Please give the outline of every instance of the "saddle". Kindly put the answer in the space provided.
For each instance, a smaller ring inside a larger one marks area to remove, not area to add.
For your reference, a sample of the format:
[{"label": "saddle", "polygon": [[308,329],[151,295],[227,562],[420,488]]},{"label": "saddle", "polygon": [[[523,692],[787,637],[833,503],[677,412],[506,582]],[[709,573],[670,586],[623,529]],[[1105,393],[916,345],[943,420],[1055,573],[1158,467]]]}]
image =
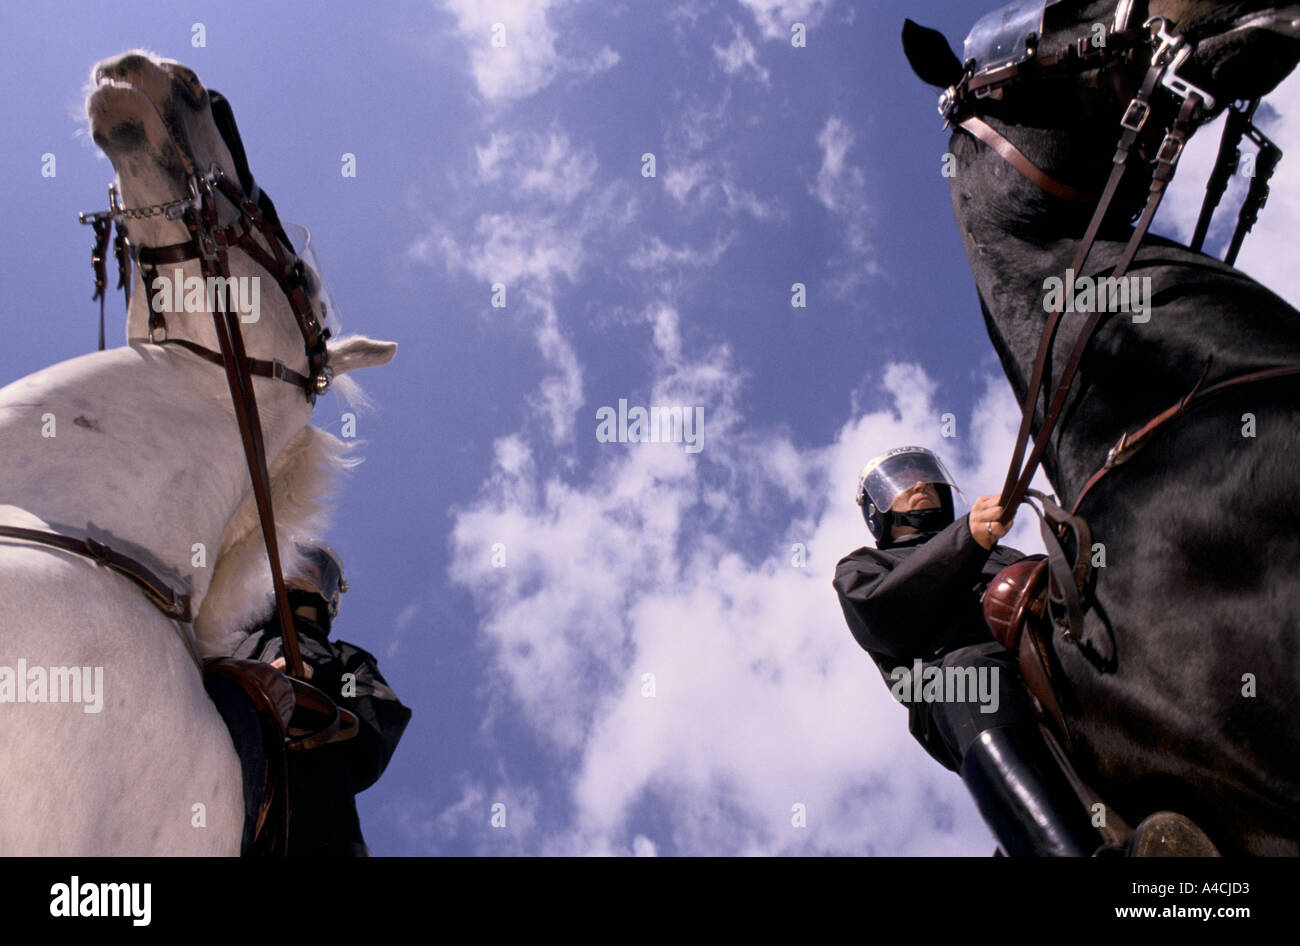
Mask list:
[{"label": "saddle", "polygon": [[306,750],[355,737],[359,721],[353,713],[336,705],[324,692],[304,681],[285,674],[261,661],[220,657],[204,662],[204,685],[230,731],[243,769],[245,821],[241,850],[242,856],[283,856],[288,853],[290,804],[288,752]]},{"label": "saddle", "polygon": [[1051,665],[1043,640],[1050,627],[1046,617],[1048,559],[1026,559],[1010,565],[1000,571],[988,587],[982,599],[983,615],[995,639],[1017,658],[1021,675],[1040,716],[1050,724],[1065,747],[1070,748],[1069,734],[1053,690]]}]

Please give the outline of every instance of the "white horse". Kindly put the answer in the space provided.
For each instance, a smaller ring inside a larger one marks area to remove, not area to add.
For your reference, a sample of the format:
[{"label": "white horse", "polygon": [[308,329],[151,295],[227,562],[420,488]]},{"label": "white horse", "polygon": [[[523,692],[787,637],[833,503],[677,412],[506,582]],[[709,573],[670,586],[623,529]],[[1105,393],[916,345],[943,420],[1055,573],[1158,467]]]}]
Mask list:
[{"label": "white horse", "polygon": [[[244,811],[240,765],[225,727],[203,687],[195,656],[228,654],[229,636],[270,605],[269,577],[244,454],[223,369],[181,348],[146,344],[147,294],[137,275],[127,323],[129,345],[57,363],[0,390],[0,523],[94,538],[144,564],[192,597],[194,626],[168,619],[131,581],[89,559],[40,545],[0,537],[0,855],[239,854]],[[213,121],[207,92],[189,69],[135,51],[97,65],[86,107],[93,137],[113,163],[123,206],[137,209],[186,197],[189,183],[177,160],[176,136],[203,170],[214,162],[234,178],[232,157]],[[343,443],[308,424],[313,410],[301,389],[275,379],[254,379],[285,566],[293,552],[292,536],[317,530],[333,472],[348,461]],[[303,339],[276,281],[263,278],[259,321],[242,325],[248,353],[308,373]],[[391,361],[397,345],[354,336],[328,345],[334,375]],[[182,223],[158,216],[127,221],[133,244],[171,245],[189,238]],[[168,335],[218,349],[210,312],[169,314]],[[231,276],[266,276],[242,250],[228,254]],[[76,694],[62,668],[88,668]],[[177,264],[187,277],[201,275],[198,261]],[[222,199],[222,225],[235,217],[232,207]],[[52,702],[56,690],[73,702]]]}]

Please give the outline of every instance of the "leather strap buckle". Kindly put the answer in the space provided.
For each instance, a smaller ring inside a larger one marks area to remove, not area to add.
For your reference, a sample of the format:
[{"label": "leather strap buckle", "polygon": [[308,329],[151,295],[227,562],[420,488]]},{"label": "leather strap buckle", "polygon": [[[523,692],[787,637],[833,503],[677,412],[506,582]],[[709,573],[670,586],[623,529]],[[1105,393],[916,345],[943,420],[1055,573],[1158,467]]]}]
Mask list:
[{"label": "leather strap buckle", "polygon": [[198,248],[200,257],[204,260],[211,261],[217,259],[217,247],[212,233],[205,228],[198,231],[197,238]]},{"label": "leather strap buckle", "polygon": [[1123,454],[1127,444],[1128,432],[1125,432],[1116,444],[1109,449],[1104,466],[1107,468],[1111,468],[1124,462],[1129,458]]},{"label": "leather strap buckle", "polygon": [[1120,123],[1122,128],[1135,134],[1139,133],[1144,126],[1150,113],[1150,106],[1148,102],[1139,98],[1134,98],[1130,102]]},{"label": "leather strap buckle", "polygon": [[107,547],[90,537],[84,538],[84,545],[90,557],[98,564],[104,566],[108,566],[110,561]]},{"label": "leather strap buckle", "polygon": [[333,374],[333,370],[327,366],[323,366],[317,374],[313,377],[314,394],[322,394],[328,391],[332,383]]},{"label": "leather strap buckle", "polygon": [[1170,165],[1176,164],[1180,157],[1186,141],[1183,135],[1174,131],[1170,131],[1165,136],[1156,155],[1156,161],[1161,164]]}]

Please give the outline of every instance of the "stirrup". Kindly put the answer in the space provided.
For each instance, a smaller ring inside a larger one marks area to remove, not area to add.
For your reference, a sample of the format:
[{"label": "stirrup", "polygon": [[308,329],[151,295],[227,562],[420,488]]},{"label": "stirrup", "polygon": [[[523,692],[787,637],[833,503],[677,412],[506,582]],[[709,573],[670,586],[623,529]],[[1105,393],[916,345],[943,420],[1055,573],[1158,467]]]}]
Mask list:
[{"label": "stirrup", "polygon": [[1211,840],[1198,825],[1186,816],[1172,811],[1158,811],[1144,818],[1135,829],[1126,851],[1127,856],[1136,857],[1218,857],[1222,856]]}]

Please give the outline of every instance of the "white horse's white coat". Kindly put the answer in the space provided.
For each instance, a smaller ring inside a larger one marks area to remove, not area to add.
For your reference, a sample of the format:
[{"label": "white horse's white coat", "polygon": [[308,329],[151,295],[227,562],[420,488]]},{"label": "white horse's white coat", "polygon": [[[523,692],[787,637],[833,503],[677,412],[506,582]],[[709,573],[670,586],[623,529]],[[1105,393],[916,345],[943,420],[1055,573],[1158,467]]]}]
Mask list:
[{"label": "white horse's white coat", "polygon": [[[89,560],[47,547],[0,538],[0,667],[103,667],[102,711],[88,714],[80,703],[0,702],[0,855],[237,854],[244,821],[239,763],[222,720],[209,699],[182,635],[192,631],[166,618],[131,581]],[[134,344],[65,361],[0,388],[0,523],[88,535],[146,564],[192,597],[200,648],[206,656],[228,652],[226,635],[268,607],[269,577],[241,442],[223,370],[179,348]],[[308,425],[312,409],[300,390],[280,381],[254,379],[268,458],[283,558],[293,554],[290,536],[317,530],[332,472],[347,463],[342,443]],[[249,354],[305,370],[302,342],[282,294],[266,290],[259,324],[243,326]],[[129,207],[174,197],[141,154],[115,162]],[[356,336],[329,346],[335,374],[390,361],[397,346]],[[169,316],[169,331],[216,349],[210,315]],[[200,159],[222,159],[198,109],[187,129]],[[176,224],[151,221],[132,235],[148,244],[177,241]],[[140,82],[153,96],[168,94],[169,78],[146,62]],[[139,336],[144,314],[138,280],[127,329]],[[231,274],[265,275],[237,251],[230,256]],[[158,152],[160,137],[145,115],[150,147]],[[92,126],[101,105],[91,96]],[[185,264],[186,276],[199,273],[194,261]]]}]

